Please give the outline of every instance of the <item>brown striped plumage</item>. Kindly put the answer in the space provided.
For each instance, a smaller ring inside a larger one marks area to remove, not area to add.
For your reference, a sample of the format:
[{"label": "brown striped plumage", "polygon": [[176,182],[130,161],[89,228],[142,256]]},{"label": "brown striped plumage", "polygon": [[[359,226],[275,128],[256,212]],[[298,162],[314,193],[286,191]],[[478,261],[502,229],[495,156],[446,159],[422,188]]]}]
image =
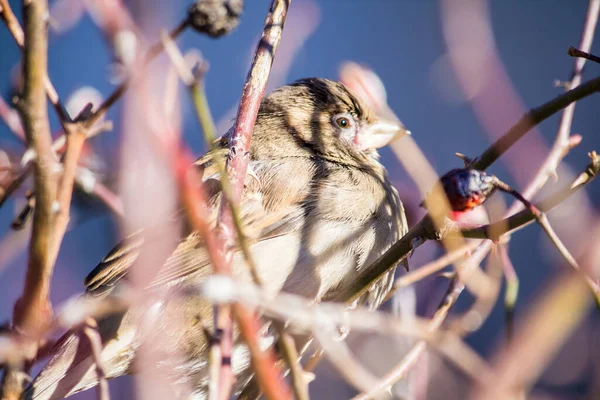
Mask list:
[{"label": "brown striped plumage", "polygon": [[[248,175],[240,206],[243,228],[251,244],[251,251],[265,290],[274,293],[282,290],[318,301],[332,291],[351,282],[406,231],[407,227],[401,202],[377,156],[376,148],[366,148],[361,138],[379,134],[387,142],[404,131],[400,125],[381,122],[339,83],[323,79],[306,79],[277,90],[264,99],[260,109],[252,141],[250,166],[253,176]],[[160,316],[153,327],[153,333],[167,335],[172,348],[160,349],[170,356],[176,348],[183,351],[185,362],[181,365],[160,365],[169,374],[176,374],[179,381],[190,383],[195,387],[194,398],[203,398],[206,384],[207,343],[205,329],[212,329],[212,306],[205,300],[190,296],[160,303]],[[96,371],[85,339],[76,331],[67,334],[56,347],[54,356],[25,393],[28,399],[56,399],[97,385]],[[136,332],[143,311],[137,309],[99,321],[99,329],[104,342],[103,361],[108,377],[114,377],[135,371],[135,351],[142,340]],[[134,234],[112,250],[85,280],[88,296],[108,296],[127,282],[128,269],[145,247],[160,239],[160,227]],[[182,240],[149,285],[149,289],[198,283],[211,272],[209,258],[198,233],[192,232]],[[211,159],[215,153],[209,153],[198,161],[211,192],[211,204],[217,204],[220,197],[217,173]],[[390,288],[393,276],[389,273],[361,301],[376,308]],[[234,352],[233,367],[239,378],[237,387],[242,386],[248,376],[248,358],[242,346]],[[238,279],[250,281],[250,276],[240,254],[236,252],[233,258],[233,274]],[[226,134],[220,143],[225,152],[230,138]]]}]

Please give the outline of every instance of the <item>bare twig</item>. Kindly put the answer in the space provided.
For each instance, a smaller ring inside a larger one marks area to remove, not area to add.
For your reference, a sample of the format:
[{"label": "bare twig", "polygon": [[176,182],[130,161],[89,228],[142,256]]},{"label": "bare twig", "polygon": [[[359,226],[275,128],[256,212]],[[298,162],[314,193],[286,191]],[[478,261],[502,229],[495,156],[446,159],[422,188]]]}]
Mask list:
[{"label": "bare twig", "polygon": [[[33,228],[30,249],[30,256],[23,294],[15,306],[14,321],[14,328],[16,332],[34,337],[48,325],[52,311],[49,297],[51,276],[62,238],[68,225],[70,204],[78,160],[86,135],[80,128],[79,122],[73,124],[64,110],[47,76],[47,37],[46,26],[47,2],[25,2],[24,7],[26,42],[22,44],[24,61],[24,80],[23,99],[18,105],[23,117],[27,142],[36,154],[33,168],[35,187],[35,204]],[[53,149],[46,106],[46,96],[47,91],[56,108],[64,128],[68,135],[62,178],[57,182],[60,171]],[[37,343],[32,341],[26,351],[25,359],[28,363],[34,358],[37,351]],[[4,396],[11,397],[20,393],[22,387],[7,385],[4,386]],[[11,14],[7,4],[2,4],[3,15]],[[5,382],[15,382],[9,377],[14,373],[9,369]]]},{"label": "bare twig", "polygon": [[[24,79],[23,96],[19,106],[22,116],[28,143],[37,150],[38,156],[34,165],[34,179],[36,187],[36,209],[34,213],[34,221],[29,253],[29,260],[23,294],[15,306],[13,321],[14,329],[25,336],[34,334],[46,327],[52,314],[49,296],[50,282],[54,261],[49,251],[52,244],[53,228],[53,204],[57,189],[56,180],[57,164],[51,149],[51,139],[44,86],[47,68],[47,36],[45,20],[47,12],[47,1],[24,2],[23,11],[27,41],[23,51],[23,75]],[[18,398],[22,392],[25,367],[21,370],[8,369],[4,375],[2,399]],[[26,350],[26,360],[29,362],[36,356],[37,344],[33,342]],[[7,2],[2,4],[2,11],[5,16],[9,10]]]},{"label": "bare twig", "polygon": [[[353,400],[366,400],[375,397],[379,394],[384,392],[395,383],[406,376],[408,372],[415,364],[426,349],[427,345],[424,340],[419,340],[405,356],[402,361],[394,367],[368,392],[355,396]],[[428,332],[434,332],[438,331],[450,312],[449,311],[465,288],[463,283],[457,281],[453,281],[442,303],[434,315],[428,327]],[[481,263],[487,254],[491,242],[485,242],[473,253],[462,269],[463,275],[466,276]]]},{"label": "bare twig", "polygon": [[[19,48],[24,49],[25,43],[25,35],[7,0],[0,0],[0,15],[4,21]],[[58,115],[61,122],[70,122],[71,120],[70,116],[61,102],[56,90],[47,75],[44,78],[44,84],[45,90],[49,99],[53,105]]]},{"label": "bare twig", "polygon": [[457,319],[450,321],[449,328],[462,336],[474,331],[478,330],[487,319],[498,299],[500,292],[502,281],[502,267],[498,258],[493,255],[487,258],[487,274],[493,283],[490,290],[476,298],[474,303],[469,310],[464,313]]},{"label": "bare twig", "polygon": [[[488,225],[471,228],[463,229],[462,233],[465,237],[472,238],[499,238],[502,234],[511,233],[521,228],[534,221],[536,217],[530,209],[526,209],[521,211],[502,220],[492,223]],[[600,171],[600,157],[595,151],[589,153],[590,161],[585,170],[573,182],[545,200],[539,202],[537,207],[541,212],[545,213],[553,209],[594,179]]]},{"label": "bare twig", "polygon": [[[263,32],[241,96],[237,119],[233,129],[233,133],[227,165],[227,171],[231,184],[231,202],[236,203],[240,200],[249,160],[249,152],[253,130],[259,107],[265,91],[267,81],[275,53],[279,44],[288,9],[290,4],[290,0],[273,0],[266,18]],[[227,263],[221,268],[214,268],[217,274],[231,275],[231,254],[230,250],[234,245],[234,221],[231,209],[227,204],[227,200],[223,198],[221,203],[218,217],[217,232],[220,240],[218,251],[223,254],[227,254]],[[221,342],[221,355],[223,359],[231,357],[233,342],[233,320],[230,306],[224,305],[217,308],[217,327],[224,333]],[[222,362],[219,380],[219,397],[223,400],[229,398],[232,383],[232,376],[231,365]]]},{"label": "bare twig", "polygon": [[90,343],[92,349],[92,353],[96,367],[96,373],[98,378],[97,395],[97,400],[110,400],[108,385],[102,362],[102,358],[101,354],[102,350],[102,341],[99,333],[97,324],[95,320],[91,318],[88,318],[83,329],[83,332],[87,337]]},{"label": "bare twig", "polygon": [[505,312],[506,335],[508,343],[512,340],[514,328],[514,311],[519,289],[519,280],[506,248],[503,244],[499,246],[497,246],[498,256],[502,266],[506,282],[505,296],[504,300]]},{"label": "bare twig", "polygon": [[[554,246],[572,268],[579,273],[581,273],[578,263],[560,239],[551,225],[545,213],[541,211],[518,192],[505,183],[496,178],[494,184],[497,188],[514,196],[529,210],[551,241]],[[596,303],[600,305],[600,286],[592,279],[588,276],[582,273],[582,277],[586,280],[596,300]],[[594,159],[590,164],[594,165]],[[593,156],[591,152],[589,156]]]},{"label": "bare twig", "polygon": [[[125,93],[132,83],[130,78],[119,85],[104,101],[94,112],[87,122],[88,126],[92,126],[104,116],[108,111],[122,96]],[[159,41],[149,49],[144,59],[144,66],[148,65],[152,60],[158,56],[163,49],[163,42]],[[187,16],[179,25],[170,32],[169,36],[173,39],[177,38],[180,34],[184,32],[189,25],[189,21]]]},{"label": "bare twig", "polygon": [[[569,105],[590,95],[600,91],[600,77],[597,77],[571,90],[540,106],[529,111],[498,140],[478,157],[470,167],[479,170],[485,170],[512,146],[535,126],[565,108]],[[523,191],[525,196],[530,197],[526,195],[527,191]]]},{"label": "bare twig", "polygon": [[58,165],[51,148],[51,137],[46,105],[44,83],[47,67],[47,39],[45,17],[47,10],[47,3],[43,1],[24,4],[25,30],[28,39],[24,51],[23,73],[24,77],[23,99],[19,102],[28,143],[35,148],[38,155],[33,167],[36,192],[36,206],[32,237],[30,247],[29,262],[23,297],[19,300],[15,314],[15,328],[24,333],[32,333],[46,325],[51,313],[49,299],[50,279],[54,261],[49,251],[52,243],[54,214],[53,203],[56,197]]},{"label": "bare twig", "polygon": [[305,376],[309,373],[304,371],[300,363],[300,360],[294,339],[291,334],[285,331],[285,328],[278,326],[277,332],[278,332],[280,352],[281,352],[290,370],[291,380],[295,398],[298,400],[309,400],[308,381]]},{"label": "bare twig", "polygon": [[[201,76],[194,76],[187,66],[184,58],[175,44],[164,32],[161,37],[165,49],[182,80],[191,92],[199,119],[204,131],[206,143],[210,146],[214,146],[215,132],[214,123],[208,105]],[[260,279],[242,228],[242,224],[236,205],[231,199],[231,185],[225,169],[225,164],[217,151],[214,161],[220,173],[222,193],[230,208],[233,215],[234,226],[243,255],[248,266],[255,284],[260,285]],[[282,379],[277,377],[264,359],[276,359],[273,349],[266,349],[264,357],[258,346],[249,345],[249,347],[261,389],[272,398],[282,398],[280,394],[290,392],[284,384],[277,388],[277,379],[282,383]],[[238,310],[236,305],[236,315],[240,326],[250,329],[258,325],[245,310]],[[222,354],[217,357],[215,353],[211,352],[211,384],[214,391],[216,364],[221,362]],[[251,339],[256,336],[258,332],[249,332],[242,329],[242,335],[250,335],[247,340]],[[262,354],[253,354],[257,351]],[[245,320],[238,320],[245,317]]]},{"label": "bare twig", "polygon": [[[282,292],[273,297],[252,284],[237,282],[231,278],[220,276],[211,276],[201,283],[198,288],[191,288],[192,291],[198,291],[212,301],[226,302],[235,301],[257,309],[267,317],[285,322],[296,332],[302,332],[310,334],[329,331],[330,335],[335,335],[331,327],[346,326],[350,329],[393,336],[404,335],[421,339],[427,342],[477,381],[489,382],[492,377],[488,365],[454,333],[431,330],[431,324],[440,324],[444,319],[430,320],[422,318],[401,319],[387,313],[370,311],[361,307],[348,311],[346,305],[335,303],[321,303],[315,304],[303,297]],[[447,307],[443,307],[447,312]]]},{"label": "bare twig", "polygon": [[572,46],[570,46],[568,50],[568,54],[573,57],[579,57],[584,58],[588,60],[593,61],[597,63],[600,63],[600,57],[594,55],[590,53],[577,49]]},{"label": "bare twig", "polygon": [[[523,390],[528,390],[535,378],[541,374],[547,364],[554,356],[559,348],[586,316],[591,302],[583,282],[576,273],[570,273],[555,280],[552,289],[539,299],[507,351],[496,364],[498,373],[497,380],[477,393],[473,398],[490,400],[514,398],[515,394]],[[597,246],[597,239],[592,242]],[[560,322],[557,325],[557,317]]]},{"label": "bare twig", "polygon": [[[570,133],[576,103],[572,102],[564,108],[552,149],[533,180],[528,185],[526,189],[522,191],[524,197],[530,199],[541,189],[550,176],[556,176],[556,170],[560,162],[571,148]],[[596,0],[591,0],[589,5],[580,43],[580,48],[585,51],[589,51],[592,43],[598,20],[598,16],[600,11],[600,1]],[[584,85],[580,86],[582,78],[583,69],[586,60],[582,58],[576,58],[574,64],[571,79],[568,85],[569,93],[573,93],[573,89],[583,89]],[[518,209],[516,205],[511,207],[509,212],[513,213]]]},{"label": "bare twig", "polygon": [[[126,80],[118,87],[113,92],[97,109],[93,114],[86,119],[84,128],[88,131],[88,137],[95,136],[91,129],[108,111],[127,90],[131,84],[131,80]],[[20,25],[8,3],[8,0],[0,0],[0,16],[4,21],[16,42],[19,47],[23,49],[24,43],[24,35]],[[62,103],[50,79],[46,75],[44,83],[47,95],[53,105],[63,127],[64,133],[68,132],[64,124],[72,122],[71,118]],[[29,174],[29,170],[25,170],[13,182],[4,195],[0,200],[0,206],[21,184]],[[144,65],[146,65],[160,54],[163,48],[162,42],[159,42],[150,47],[145,58]],[[189,18],[186,17],[170,34],[171,38],[177,38],[189,25]],[[53,148],[62,147],[66,141],[65,134],[56,138],[53,144]],[[105,202],[110,209],[118,213],[119,209],[117,204],[109,200]],[[98,193],[100,199],[104,201],[101,188]]]},{"label": "bare twig", "polygon": [[11,131],[23,142],[26,140],[24,130],[19,116],[17,111],[15,110],[5,102],[3,98],[0,97],[0,117]]},{"label": "bare twig", "polygon": [[[367,393],[357,396],[354,400],[365,400],[385,390],[396,382],[404,377],[416,362],[426,348],[425,342],[421,341],[414,345],[401,362],[394,367],[378,384]],[[562,191],[546,203],[553,205],[559,204],[562,201],[575,190],[580,188],[585,184],[590,182],[592,177],[596,175],[600,170],[600,156],[593,153],[589,155],[593,158],[585,172],[579,177],[574,182],[569,188]],[[452,287],[441,306],[437,310],[430,325],[430,329],[434,331],[438,329],[446,318],[450,309],[454,304],[464,289],[464,283],[458,281]],[[479,245],[478,247],[465,264],[462,269],[463,276],[467,277],[473,269],[474,270],[485,257],[492,247],[492,242],[488,241]],[[530,210],[525,210],[531,218],[530,221],[535,219]],[[509,223],[505,221],[497,224],[501,226]],[[405,245],[410,247],[410,241]]]},{"label": "bare twig", "polygon": [[[212,150],[216,149],[215,145],[216,131],[215,126],[206,96],[202,79],[203,75],[194,76],[188,67],[182,54],[173,41],[167,34],[163,32],[161,39],[164,45],[165,50],[175,67],[178,74],[190,91],[193,99],[197,115],[202,127],[206,143]],[[248,266],[253,280],[257,284],[261,284],[256,265],[250,252],[247,240],[242,228],[242,222],[236,205],[231,199],[231,185],[225,167],[225,162],[218,151],[215,152],[213,161],[217,167],[220,178],[222,194],[230,207],[233,215],[234,226],[241,251]]]},{"label": "bare twig", "polygon": [[415,269],[397,278],[392,288],[385,298],[383,302],[385,302],[391,298],[400,289],[411,285],[443,269],[452,263],[464,258],[467,257],[469,253],[477,247],[479,243],[470,242],[451,252],[447,253],[435,260],[421,267]]},{"label": "bare twig", "polygon": [[[224,254],[218,250],[216,236],[208,224],[210,218],[210,214],[206,202],[202,193],[197,188],[201,187],[201,178],[195,175],[195,169],[188,169],[192,162],[191,158],[187,161],[183,161],[188,168],[181,179],[183,188],[182,190],[184,201],[189,219],[193,227],[201,234],[204,239],[214,268],[224,268],[225,260]],[[211,346],[209,356],[209,399],[214,400],[218,394],[219,371],[219,367],[222,361],[222,356],[218,342],[222,332],[217,329],[213,332],[214,338],[211,342]]]},{"label": "bare twig", "polygon": [[17,43],[19,47],[23,48],[24,42],[24,33],[17,18],[16,17],[13,12],[8,1],[9,0],[0,0],[0,16],[6,25],[9,31]]},{"label": "bare twig", "polygon": [[276,367],[277,361],[272,352],[265,352],[261,350],[258,341],[259,338],[258,333],[261,327],[260,320],[242,305],[238,304],[235,307],[235,312],[240,330],[250,351],[252,363],[255,371],[258,376],[258,381],[261,389],[269,399],[291,399],[293,398],[287,386],[282,384],[283,378],[280,370]]},{"label": "bare twig", "polygon": [[[501,138],[492,145],[479,157],[475,161],[471,167],[476,169],[485,170],[522,137],[534,126],[553,115],[572,103],[600,91],[600,76],[585,83],[530,111],[526,114]],[[426,240],[436,239],[437,235],[429,218],[425,217],[420,221],[404,236],[362,273],[355,283],[351,285],[342,292],[334,293],[328,300],[352,301],[362,295],[366,290],[399,262],[408,257],[411,252]]]}]

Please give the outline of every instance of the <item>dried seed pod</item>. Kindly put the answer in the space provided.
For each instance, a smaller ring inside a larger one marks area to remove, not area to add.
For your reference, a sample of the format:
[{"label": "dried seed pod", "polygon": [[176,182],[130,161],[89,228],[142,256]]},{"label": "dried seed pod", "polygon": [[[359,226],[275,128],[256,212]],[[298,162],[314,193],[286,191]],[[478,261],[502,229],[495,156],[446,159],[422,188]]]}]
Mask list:
[{"label": "dried seed pod", "polygon": [[219,37],[229,33],[238,26],[243,9],[243,0],[198,0],[188,10],[188,16],[190,24],[197,32],[205,33],[212,37]]},{"label": "dried seed pod", "polygon": [[453,211],[468,211],[485,202],[488,196],[492,194],[497,187],[496,184],[497,179],[493,175],[489,175],[482,171],[471,169],[453,169],[447,173],[441,178],[441,182],[451,207]]}]

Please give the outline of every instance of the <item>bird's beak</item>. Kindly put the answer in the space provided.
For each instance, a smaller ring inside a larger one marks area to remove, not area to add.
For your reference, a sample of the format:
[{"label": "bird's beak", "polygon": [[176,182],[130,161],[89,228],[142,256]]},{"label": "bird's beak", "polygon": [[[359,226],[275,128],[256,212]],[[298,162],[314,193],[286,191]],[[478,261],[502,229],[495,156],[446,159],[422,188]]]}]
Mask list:
[{"label": "bird's beak", "polygon": [[356,138],[356,143],[362,150],[375,149],[381,148],[402,137],[411,134],[399,120],[384,119],[380,119],[360,130]]}]

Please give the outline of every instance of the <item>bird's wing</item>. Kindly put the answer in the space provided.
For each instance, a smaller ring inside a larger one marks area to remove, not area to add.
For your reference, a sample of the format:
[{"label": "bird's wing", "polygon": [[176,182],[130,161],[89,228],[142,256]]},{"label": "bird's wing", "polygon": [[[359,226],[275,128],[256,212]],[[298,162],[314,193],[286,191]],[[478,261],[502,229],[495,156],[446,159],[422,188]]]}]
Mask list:
[{"label": "bird's wing", "polygon": [[[308,198],[310,178],[300,179],[290,179],[290,167],[289,163],[268,164],[252,161],[248,167],[253,170],[253,176],[246,176],[246,183],[239,209],[240,218],[243,222],[243,229],[250,244],[268,240],[300,229],[304,220]],[[151,250],[156,241],[164,240],[164,230],[159,227],[138,231],[116,246],[84,280],[87,291],[95,295],[104,295],[110,293],[119,282],[127,276],[130,267],[145,249]],[[197,232],[193,232],[178,243],[148,286],[153,287],[174,283],[192,276],[199,277],[210,274],[210,257],[204,245],[203,239]],[[214,208],[219,204],[220,192],[217,188],[210,201]],[[218,175],[207,168],[205,175],[212,179],[219,179]],[[208,158],[204,157],[204,166],[212,167]]]}]

